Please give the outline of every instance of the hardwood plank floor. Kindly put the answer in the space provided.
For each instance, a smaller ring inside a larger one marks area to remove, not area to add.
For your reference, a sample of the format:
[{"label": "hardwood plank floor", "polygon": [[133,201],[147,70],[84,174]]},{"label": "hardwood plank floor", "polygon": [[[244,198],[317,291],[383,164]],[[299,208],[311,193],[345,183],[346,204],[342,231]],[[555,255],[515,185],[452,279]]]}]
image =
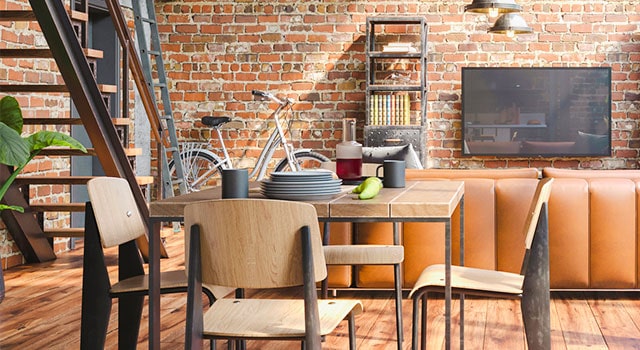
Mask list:
[{"label": "hardwood plank floor", "polygon": [[[15,267],[5,272],[7,293],[5,301],[0,306],[0,349],[79,349],[82,270],[82,249],[60,255],[54,262]],[[640,349],[640,301],[637,293],[603,293],[564,292],[552,294],[551,313],[552,349]],[[467,298],[465,302],[465,348],[470,349],[526,349],[519,301],[476,298]],[[339,298],[356,298],[362,300],[365,312],[356,317],[358,349],[396,349],[395,320],[393,296],[390,291],[338,291]],[[183,349],[185,303],[186,299],[182,293],[162,296],[162,326],[161,341],[163,349]],[[443,299],[437,298],[428,303],[428,349],[443,349],[444,340]],[[163,270],[183,268],[181,233],[167,237],[167,250],[172,258],[162,260]],[[344,322],[323,344],[323,349],[346,349],[348,344],[347,326]],[[412,309],[411,301],[405,298],[403,302],[404,334],[404,349],[410,349]],[[299,349],[299,344],[295,343],[257,341],[248,343],[248,349]],[[106,349],[117,349],[117,302],[113,303]],[[147,312],[145,307],[139,338],[139,349],[147,349]],[[459,302],[453,301],[453,349],[457,348]],[[106,257],[115,264],[115,250],[107,250]],[[278,297],[275,293],[257,292],[264,297]],[[296,294],[298,290],[285,290],[281,294]],[[118,274],[113,267],[110,272],[114,280]]]}]

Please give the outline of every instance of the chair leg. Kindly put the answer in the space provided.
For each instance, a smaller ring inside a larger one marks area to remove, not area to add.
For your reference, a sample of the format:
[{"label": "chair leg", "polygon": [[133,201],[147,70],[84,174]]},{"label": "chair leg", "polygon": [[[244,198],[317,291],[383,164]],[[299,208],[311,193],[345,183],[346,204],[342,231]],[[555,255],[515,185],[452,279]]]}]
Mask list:
[{"label": "chair leg", "polygon": [[91,350],[104,348],[109,321],[112,303],[112,299],[109,293],[111,287],[106,267],[104,261],[104,257],[96,222],[90,202],[87,202],[85,212],[85,237],[83,257],[82,295],[81,318],[81,349],[86,349]]},{"label": "chair leg", "polygon": [[140,295],[135,295],[131,296],[120,296],[118,299],[118,341],[119,349],[136,349],[140,325],[143,306],[144,296]]},{"label": "chair leg", "polygon": [[356,348],[356,336],[355,321],[353,312],[352,311],[349,315],[348,321],[349,341],[349,346],[350,350],[355,350]]},{"label": "chair leg", "polygon": [[426,291],[421,297],[422,301],[421,326],[421,350],[426,350],[427,328],[427,311],[428,295]]},{"label": "chair leg", "polygon": [[549,350],[551,348],[550,333],[550,294],[548,238],[547,213],[545,205],[539,217],[529,256],[529,260],[526,268],[521,307],[527,342],[529,349]]},{"label": "chair leg", "polygon": [[400,277],[400,264],[394,264],[394,276],[395,292],[396,314],[396,324],[397,338],[398,350],[402,350],[403,336],[403,331],[402,308],[402,293]]},{"label": "chair leg", "polygon": [[[421,341],[421,348],[424,350],[426,347],[426,314],[427,310],[426,305],[427,301],[426,296],[426,292],[423,292],[413,296],[412,331],[412,350],[417,350],[419,341]],[[418,340],[418,329],[419,325],[421,329],[420,340]],[[418,320],[420,316],[420,321]]]}]

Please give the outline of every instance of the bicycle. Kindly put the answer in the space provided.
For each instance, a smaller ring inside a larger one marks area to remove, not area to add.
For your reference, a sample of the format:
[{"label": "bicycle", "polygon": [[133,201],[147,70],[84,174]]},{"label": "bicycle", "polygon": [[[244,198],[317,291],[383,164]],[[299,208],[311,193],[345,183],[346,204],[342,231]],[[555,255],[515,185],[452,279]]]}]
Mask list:
[{"label": "bicycle", "polygon": [[[256,100],[276,102],[278,106],[269,117],[275,121],[275,125],[255,164],[248,177],[259,181],[267,175],[268,166],[276,149],[282,147],[286,156],[279,160],[273,171],[297,171],[310,168],[318,168],[322,162],[328,162],[330,158],[309,149],[296,149],[286,138],[285,134],[291,127],[291,117],[294,100],[290,98],[279,98],[268,92],[253,90],[252,94]],[[230,117],[218,117],[206,116],[201,119],[203,124],[215,130],[221,146],[222,157],[210,150],[209,143],[196,143],[192,142],[183,144],[180,155],[183,165],[185,180],[189,192],[197,191],[204,187],[214,185],[213,181],[219,179],[221,170],[234,168],[220,130],[222,126],[231,121]],[[176,177],[172,160],[169,164],[171,177]],[[283,121],[287,124],[286,131],[282,125]]]}]

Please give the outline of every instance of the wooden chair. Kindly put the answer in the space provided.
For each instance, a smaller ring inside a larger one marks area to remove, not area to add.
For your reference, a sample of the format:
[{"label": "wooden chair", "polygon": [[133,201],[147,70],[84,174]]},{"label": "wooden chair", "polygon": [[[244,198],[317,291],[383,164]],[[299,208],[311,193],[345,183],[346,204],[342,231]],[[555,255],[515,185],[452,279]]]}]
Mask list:
[{"label": "wooden chair", "polygon": [[[404,247],[401,245],[376,245],[372,244],[352,245],[329,245],[329,222],[324,222],[324,249],[326,265],[349,265],[353,266],[362,265],[392,265],[394,268],[394,292],[396,312],[396,329],[398,349],[402,350],[403,336],[402,304],[401,265],[404,260]],[[362,172],[364,176],[375,176],[377,167],[381,164],[367,163],[363,163]],[[326,278],[321,285],[323,298],[328,298],[328,282]],[[322,168],[335,171],[335,162],[325,162],[321,164]],[[399,147],[380,147],[377,152],[384,152],[378,156],[382,157],[389,155],[383,150],[387,148],[391,149]],[[394,240],[398,241],[398,223],[394,223]],[[372,153],[373,147],[366,152]]]},{"label": "wooden chair", "polygon": [[[185,225],[187,229],[189,290],[187,304],[187,325],[185,344],[186,349],[201,349],[203,338],[236,340],[241,339],[260,339],[301,340],[305,349],[320,349],[321,336],[331,333],[343,319],[348,319],[350,348],[355,350],[355,326],[354,315],[362,311],[362,304],[356,300],[317,300],[315,283],[326,277],[326,268],[315,208],[309,204],[297,202],[260,199],[226,199],[194,203],[185,207]],[[225,298],[217,300],[203,315],[202,300],[199,296],[202,283],[239,288],[259,289],[303,286],[304,298],[283,300],[265,299],[241,299]]]},{"label": "wooden chair", "polygon": [[[524,226],[523,242],[526,247],[520,274],[452,265],[451,272],[452,294],[473,295],[488,297],[521,299],[521,306],[528,346],[529,349],[550,349],[550,314],[549,281],[547,205],[551,189],[552,179],[546,178],[539,182]],[[412,348],[417,350],[418,318],[421,312],[421,350],[426,348],[426,316],[428,292],[444,292],[445,282],[445,265],[440,264],[427,267],[419,277],[409,296],[413,299],[413,319]],[[464,340],[464,318],[461,314],[460,340]],[[422,309],[418,306],[422,301]]]},{"label": "wooden chair", "polygon": [[[118,340],[119,348],[136,349],[144,296],[148,294],[148,278],[145,274],[142,259],[135,240],[146,233],[146,225],[138,209],[128,183],[125,179],[104,177],[90,180],[87,185],[90,200],[85,211],[85,238],[84,243],[81,330],[81,349],[100,349],[104,348],[113,297],[118,299]],[[187,292],[187,278],[185,270],[161,272],[161,293]],[[118,246],[118,264],[119,282],[111,284],[102,247],[108,248]],[[211,304],[214,300],[214,293],[207,286],[204,290]]]},{"label": "wooden chair", "polygon": [[[401,245],[372,245],[361,244],[359,245],[324,245],[324,252],[327,265],[393,265],[394,269],[394,288],[396,315],[396,329],[398,349],[402,350],[403,336],[402,305],[402,295],[400,266],[404,260],[404,247]],[[322,295],[326,299],[328,287],[326,278],[322,283]],[[328,223],[325,224],[325,233],[328,233]],[[394,224],[394,231],[398,230],[396,224]],[[396,231],[393,235],[397,235]]]}]

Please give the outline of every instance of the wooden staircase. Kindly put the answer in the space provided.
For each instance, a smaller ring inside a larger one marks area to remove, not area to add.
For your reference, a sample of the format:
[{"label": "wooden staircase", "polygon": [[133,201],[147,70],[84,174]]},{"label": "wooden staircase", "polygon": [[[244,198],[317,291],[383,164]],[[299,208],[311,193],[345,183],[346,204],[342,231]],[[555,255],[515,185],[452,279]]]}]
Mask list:
[{"label": "wooden staircase", "polygon": [[[0,11],[0,21],[37,21],[48,44],[49,49],[0,49],[0,59],[17,58],[54,59],[66,85],[40,84],[0,84],[0,93],[54,93],[69,94],[80,118],[25,118],[25,125],[84,126],[92,145],[86,154],[63,148],[49,148],[42,151],[38,157],[65,157],[78,156],[97,157],[105,175],[127,179],[143,217],[148,218],[147,200],[143,188],[154,180],[150,177],[137,177],[134,172],[134,158],[141,150],[127,148],[127,129],[130,125],[129,118],[111,118],[108,106],[117,90],[116,86],[98,83],[95,78],[102,52],[87,47],[88,0],[71,0],[70,8],[60,0],[30,0],[32,10],[12,11]],[[55,260],[52,244],[53,237],[83,237],[83,228],[60,228],[43,230],[43,219],[47,212],[84,212],[85,203],[34,203],[30,198],[30,186],[49,185],[77,186],[86,184],[93,176],[31,176],[25,174],[19,176],[3,200],[5,204],[18,205],[25,208],[25,214],[7,210],[2,212],[2,218],[28,263]],[[156,113],[151,113],[145,104],[149,118],[152,125],[154,135],[160,135],[162,131]],[[0,164],[0,182],[6,181],[12,169]],[[138,241],[143,256],[147,251],[147,240]],[[133,71],[136,82],[145,77],[137,77]],[[120,11],[119,6],[109,11]],[[129,96],[127,90],[123,96]],[[156,141],[161,142],[158,136]]]}]

